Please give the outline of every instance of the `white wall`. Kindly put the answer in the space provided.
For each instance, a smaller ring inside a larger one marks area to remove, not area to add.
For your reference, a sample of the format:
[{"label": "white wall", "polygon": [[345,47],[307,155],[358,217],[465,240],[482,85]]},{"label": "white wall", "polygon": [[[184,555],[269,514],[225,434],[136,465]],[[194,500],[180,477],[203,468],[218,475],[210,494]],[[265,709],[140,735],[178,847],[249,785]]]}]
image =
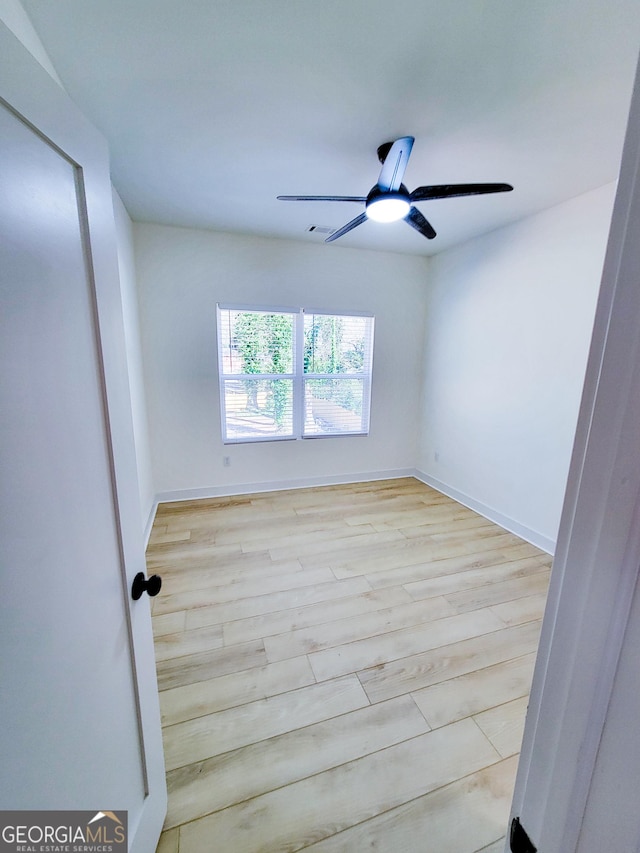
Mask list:
[{"label": "white wall", "polygon": [[138,483],[142,520],[148,536],[155,511],[155,493],[152,470],[142,360],[133,240],[133,227],[129,216],[117,192],[112,190],[118,252],[118,259],[129,382],[137,467]]},{"label": "white wall", "polygon": [[62,87],[62,84],[49,57],[46,52],[39,37],[19,0],[0,0],[0,18],[56,82]]},{"label": "white wall", "polygon": [[612,208],[615,186],[608,185],[435,257],[431,262],[428,298],[422,424],[418,466],[428,480],[550,551],[554,548],[561,511]]},{"label": "white wall", "polygon": [[[145,376],[156,490],[164,497],[186,491],[189,495],[223,493],[249,485],[281,486],[401,473],[412,469],[416,459],[427,271],[426,259],[296,242],[135,223],[134,228],[145,365]],[[376,316],[370,436],[364,437],[227,445],[221,442],[216,345],[216,302],[370,311]],[[223,455],[231,457],[231,467],[223,467]]]}]

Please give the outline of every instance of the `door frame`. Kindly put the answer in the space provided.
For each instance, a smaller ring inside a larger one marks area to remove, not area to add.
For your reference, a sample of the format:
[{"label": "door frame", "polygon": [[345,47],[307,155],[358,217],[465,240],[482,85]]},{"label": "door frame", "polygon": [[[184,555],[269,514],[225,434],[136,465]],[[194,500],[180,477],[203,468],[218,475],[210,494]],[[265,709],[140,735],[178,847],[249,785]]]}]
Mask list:
[{"label": "door frame", "polygon": [[[546,853],[571,853],[579,849],[580,833],[630,614],[632,598],[640,572],[640,262],[640,98],[640,76],[636,77],[633,95],[580,410],[545,615],[543,624],[510,818],[517,816],[535,845]],[[618,848],[612,835],[611,849]]]},{"label": "door frame", "polygon": [[147,853],[155,849],[166,812],[167,799],[160,715],[149,601],[147,597],[133,603],[129,592],[134,575],[146,568],[129,384],[108,149],[104,139],[7,26],[0,19],[0,101],[67,158],[80,166],[86,213],[84,226],[95,301],[95,311],[101,373],[117,531],[121,549],[122,591],[128,619],[135,677],[139,684],[139,727],[147,780],[147,797],[139,824],[129,826],[129,848],[132,853]]}]

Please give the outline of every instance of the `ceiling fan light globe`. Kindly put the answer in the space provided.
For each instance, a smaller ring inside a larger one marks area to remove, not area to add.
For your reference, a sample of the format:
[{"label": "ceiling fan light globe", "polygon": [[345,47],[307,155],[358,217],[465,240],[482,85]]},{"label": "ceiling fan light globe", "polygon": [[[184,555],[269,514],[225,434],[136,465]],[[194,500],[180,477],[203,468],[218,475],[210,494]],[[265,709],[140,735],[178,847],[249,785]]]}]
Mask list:
[{"label": "ceiling fan light globe", "polygon": [[407,199],[401,196],[391,195],[384,195],[372,199],[367,203],[366,210],[367,217],[378,222],[392,222],[397,221],[406,217],[410,210],[411,205]]}]

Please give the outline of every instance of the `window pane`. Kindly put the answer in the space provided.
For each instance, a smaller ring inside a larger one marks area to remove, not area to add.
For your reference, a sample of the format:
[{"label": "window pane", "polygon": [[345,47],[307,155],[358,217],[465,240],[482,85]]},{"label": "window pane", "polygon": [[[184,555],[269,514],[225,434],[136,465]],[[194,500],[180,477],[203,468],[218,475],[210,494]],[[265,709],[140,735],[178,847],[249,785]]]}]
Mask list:
[{"label": "window pane", "polygon": [[236,380],[224,380],[224,401],[226,416],[226,440],[290,437],[293,435],[293,381],[289,379],[277,380],[244,378]]},{"label": "window pane", "polygon": [[305,379],[305,416],[304,435],[327,435],[343,433],[362,433],[368,431],[367,412],[363,417],[364,381],[357,379]]},{"label": "window pane", "polygon": [[294,319],[293,314],[221,309],[220,314],[220,339],[221,373],[226,374],[291,374],[293,370]]},{"label": "window pane", "polygon": [[360,374],[368,371],[370,360],[370,343],[373,318],[347,315],[342,316],[304,313],[304,373],[339,374]]}]

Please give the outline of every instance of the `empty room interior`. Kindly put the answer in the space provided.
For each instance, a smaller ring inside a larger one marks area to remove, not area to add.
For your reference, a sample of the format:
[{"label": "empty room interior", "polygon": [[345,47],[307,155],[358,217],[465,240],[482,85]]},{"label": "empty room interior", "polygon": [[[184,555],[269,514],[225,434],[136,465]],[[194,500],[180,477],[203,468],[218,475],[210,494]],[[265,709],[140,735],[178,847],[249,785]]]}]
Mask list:
[{"label": "empty room interior", "polygon": [[[523,732],[574,443],[640,45],[640,8],[629,0],[522,4],[493,0],[446,4],[416,0],[327,0],[322,6],[296,0],[175,3],[140,0],[0,0],[0,23],[16,37],[105,139],[109,154],[115,243],[137,491],[129,505],[149,576],[160,575],[163,586],[140,599],[152,626],[168,800],[157,853],[397,851],[440,853],[504,853]],[[376,193],[396,195],[410,206],[396,222],[374,221]]]}]

